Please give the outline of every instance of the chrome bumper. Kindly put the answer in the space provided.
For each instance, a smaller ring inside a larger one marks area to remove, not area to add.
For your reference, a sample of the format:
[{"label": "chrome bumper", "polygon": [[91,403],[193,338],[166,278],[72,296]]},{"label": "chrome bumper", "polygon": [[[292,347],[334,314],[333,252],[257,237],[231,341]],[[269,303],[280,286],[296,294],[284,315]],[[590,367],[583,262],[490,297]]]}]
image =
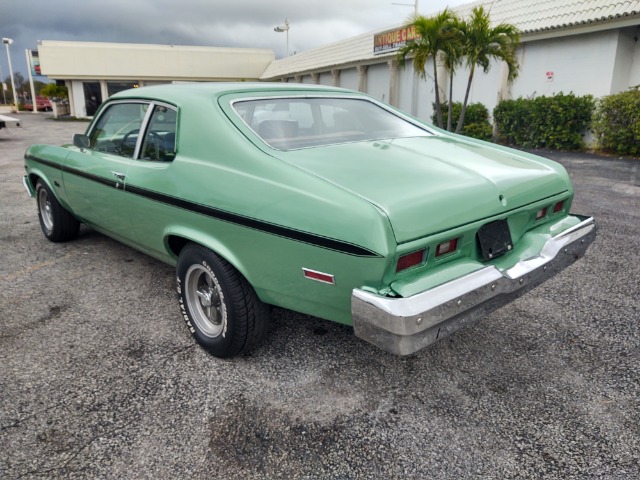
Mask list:
[{"label": "chrome bumper", "polygon": [[23,186],[31,198],[35,197],[35,190],[31,184],[29,180],[27,175],[25,175],[22,180]]},{"label": "chrome bumper", "polygon": [[484,316],[517,298],[573,263],[583,255],[596,236],[596,225],[593,218],[586,218],[577,225],[546,241],[539,255],[519,262],[511,268],[501,271],[493,266],[488,266],[477,271],[413,296],[405,298],[393,298],[380,296],[360,289],[353,289],[351,302],[354,331],[356,336],[394,354],[407,355],[415,352]]}]

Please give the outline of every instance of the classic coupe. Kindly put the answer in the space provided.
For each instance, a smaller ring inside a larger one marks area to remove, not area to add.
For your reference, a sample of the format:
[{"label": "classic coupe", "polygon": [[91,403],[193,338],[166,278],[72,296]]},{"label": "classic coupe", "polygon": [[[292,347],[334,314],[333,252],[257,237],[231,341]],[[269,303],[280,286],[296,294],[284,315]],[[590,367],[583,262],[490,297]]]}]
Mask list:
[{"label": "classic coupe", "polygon": [[441,131],[362,93],[331,87],[285,84],[216,83],[151,86],[116,93],[102,105],[84,134],[75,135],[71,146],[32,145],[26,152],[24,185],[37,204],[40,225],[45,237],[56,243],[77,238],[80,223],[176,267],[179,307],[184,321],[197,342],[216,357],[236,356],[254,347],[265,335],[272,305],[353,326],[356,336],[397,355],[411,354],[518,297],[580,258],[596,235],[594,219],[569,213],[574,192],[565,168],[545,158]]}]

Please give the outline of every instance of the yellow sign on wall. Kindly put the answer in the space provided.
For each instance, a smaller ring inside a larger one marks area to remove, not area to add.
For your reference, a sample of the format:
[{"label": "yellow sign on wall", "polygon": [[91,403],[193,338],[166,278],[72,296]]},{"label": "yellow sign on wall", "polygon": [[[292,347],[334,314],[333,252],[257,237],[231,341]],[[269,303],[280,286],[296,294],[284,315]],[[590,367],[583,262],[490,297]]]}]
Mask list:
[{"label": "yellow sign on wall", "polygon": [[414,26],[407,26],[402,28],[383,32],[375,35],[374,38],[374,54],[386,53],[398,50],[403,47],[408,43],[419,37]]}]

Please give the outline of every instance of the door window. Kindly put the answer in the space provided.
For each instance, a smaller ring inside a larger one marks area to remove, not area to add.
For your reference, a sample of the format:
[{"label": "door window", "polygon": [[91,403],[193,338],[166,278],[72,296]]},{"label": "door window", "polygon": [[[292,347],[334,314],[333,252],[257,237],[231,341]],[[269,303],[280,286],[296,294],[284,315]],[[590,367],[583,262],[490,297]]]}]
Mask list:
[{"label": "door window", "polygon": [[177,114],[176,110],[164,105],[156,105],[153,112],[146,132],[141,150],[140,158],[144,160],[161,161],[171,161],[175,158],[176,152],[176,126]]},{"label": "door window", "polygon": [[117,103],[108,107],[101,115],[89,134],[90,144],[90,148],[100,151],[131,158],[133,157],[143,120],[149,107],[147,103]]}]

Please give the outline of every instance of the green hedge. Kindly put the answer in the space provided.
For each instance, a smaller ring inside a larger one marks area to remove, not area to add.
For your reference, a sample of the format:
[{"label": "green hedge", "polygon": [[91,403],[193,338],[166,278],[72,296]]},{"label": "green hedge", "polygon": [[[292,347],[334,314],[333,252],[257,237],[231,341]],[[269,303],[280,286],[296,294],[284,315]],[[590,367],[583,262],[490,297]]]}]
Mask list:
[{"label": "green hedge", "polygon": [[595,104],[592,95],[580,96],[561,93],[551,97],[538,97],[530,99],[505,100],[500,102],[493,111],[493,117],[497,127],[499,138],[507,143],[528,148],[546,148],[566,150],[577,149],[583,146],[583,133],[588,129]]},{"label": "green hedge", "polygon": [[[463,135],[484,140],[491,140],[492,136],[492,127],[489,121],[489,112],[486,106],[480,103],[473,103],[468,105],[465,114],[465,121],[461,132]],[[452,131],[456,130],[457,124],[460,114],[462,106],[461,102],[454,102],[452,105]],[[448,115],[448,104],[442,104],[443,122],[444,129],[446,128]],[[431,117],[432,123],[437,124],[437,116],[435,112],[435,105],[433,105],[433,113]]]},{"label": "green hedge", "polygon": [[604,97],[599,100],[593,119],[593,124],[592,128],[602,148],[613,151],[618,154],[625,155],[640,155],[640,90],[637,89]]}]

